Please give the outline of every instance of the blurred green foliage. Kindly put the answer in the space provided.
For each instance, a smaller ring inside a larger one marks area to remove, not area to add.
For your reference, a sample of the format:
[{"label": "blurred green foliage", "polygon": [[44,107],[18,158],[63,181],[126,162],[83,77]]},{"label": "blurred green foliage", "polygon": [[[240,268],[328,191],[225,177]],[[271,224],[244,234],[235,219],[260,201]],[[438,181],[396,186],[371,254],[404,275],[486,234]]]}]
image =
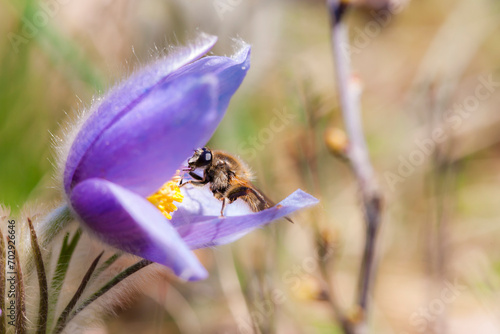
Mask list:
[{"label": "blurred green foliage", "polygon": [[53,28],[50,21],[45,24],[36,24],[34,15],[40,11],[39,3],[34,0],[3,2],[1,6],[9,12],[9,25],[4,27],[2,35],[7,36],[0,49],[0,130],[0,202],[12,207],[14,211],[20,208],[28,198],[30,194],[43,178],[53,173],[54,152],[51,149],[51,133],[58,133],[58,123],[63,115],[65,104],[55,98],[54,86],[61,81],[71,82],[77,80],[83,82],[89,91],[101,91],[103,87],[103,79],[75,42],[62,35],[60,31]]}]

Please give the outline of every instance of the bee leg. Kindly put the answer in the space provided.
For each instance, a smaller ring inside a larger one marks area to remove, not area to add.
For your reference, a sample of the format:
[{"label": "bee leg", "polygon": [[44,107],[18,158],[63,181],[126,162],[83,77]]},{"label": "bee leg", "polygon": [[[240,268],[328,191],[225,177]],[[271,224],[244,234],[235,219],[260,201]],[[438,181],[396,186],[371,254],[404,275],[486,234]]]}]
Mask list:
[{"label": "bee leg", "polygon": [[232,203],[238,199],[240,197],[248,195],[251,191],[250,189],[244,186],[237,186],[239,187],[234,187],[229,189],[226,194],[227,198],[229,199],[230,203]]},{"label": "bee leg", "polygon": [[225,196],[229,199],[229,203],[233,203],[235,201],[239,198],[242,197],[245,202],[250,206],[253,212],[258,212],[263,210],[272,206],[272,203],[266,201],[266,199],[258,192],[250,187],[239,185],[230,188],[226,191]]},{"label": "bee leg", "polygon": [[194,186],[202,186],[208,183],[208,181],[195,181],[191,180],[184,183],[180,184],[179,183],[179,188],[180,188],[188,184],[190,184]]},{"label": "bee leg", "polygon": [[225,193],[224,196],[228,199],[230,204],[237,200],[238,198],[242,198],[250,207],[253,212],[257,212],[263,210],[259,208],[260,201],[257,197],[257,201],[253,200],[248,196],[254,193],[251,188],[244,186],[238,185],[229,188]]},{"label": "bee leg", "polygon": [[189,175],[196,180],[191,180],[184,183],[183,184],[181,179],[181,184],[180,182],[179,187],[182,187],[188,184],[191,184],[195,186],[200,186],[204,185],[208,183],[208,180],[205,179],[205,175],[204,174],[203,178],[193,172],[189,172]]},{"label": "bee leg", "polygon": [[226,197],[223,197],[222,200],[221,215],[220,217],[224,217],[224,211],[226,204]]},{"label": "bee leg", "polygon": [[188,173],[190,174],[189,175],[192,177],[194,178],[192,179],[199,180],[205,180],[205,178],[203,177],[201,177],[197,174],[192,171]]},{"label": "bee leg", "polygon": [[[191,168],[186,168],[188,169],[183,169],[183,171],[187,171],[195,180],[201,180],[202,178],[200,177],[196,174],[195,174]],[[183,185],[184,178],[182,176],[179,182],[179,186],[178,184],[179,187]],[[192,174],[196,175],[194,176],[194,178]]]}]

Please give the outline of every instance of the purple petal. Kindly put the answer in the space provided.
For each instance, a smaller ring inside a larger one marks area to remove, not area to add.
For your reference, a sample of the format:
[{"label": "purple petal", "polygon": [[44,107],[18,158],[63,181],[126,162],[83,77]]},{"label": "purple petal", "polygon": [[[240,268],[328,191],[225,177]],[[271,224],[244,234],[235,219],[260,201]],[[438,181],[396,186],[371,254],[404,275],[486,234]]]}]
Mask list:
[{"label": "purple petal", "polygon": [[102,133],[88,150],[75,171],[72,182],[76,184],[85,179],[95,177],[103,178],[118,184],[143,196],[148,196],[154,192],[165,182],[173,176],[176,170],[189,155],[193,149],[204,145],[212,135],[224,114],[230,97],[235,91],[243,79],[249,66],[249,47],[235,59],[217,57],[216,63],[199,69],[201,71],[183,70],[183,75],[177,75],[158,86],[145,98]]},{"label": "purple petal", "polygon": [[[299,189],[275,206],[260,212],[234,216],[230,216],[226,213],[226,217],[208,217],[187,211],[179,211],[174,213],[172,221],[178,232],[188,245],[192,249],[214,246],[232,242],[240,238],[249,232],[268,223],[279,218],[286,216],[295,211],[319,203],[317,199]],[[220,212],[220,202],[219,200],[218,211]],[[192,222],[185,225],[186,221]],[[227,206],[230,207],[237,202]]]},{"label": "purple petal", "polygon": [[202,145],[208,141],[212,131],[217,125],[216,117],[217,81],[215,77],[207,76],[203,78],[197,77],[188,77],[177,80],[175,85],[169,85],[164,89],[160,86],[134,108],[134,112],[126,114],[99,137],[82,160],[75,173],[75,182],[95,177],[109,180],[145,197],[153,193],[174,175],[176,170],[194,147]]},{"label": "purple petal", "polygon": [[231,61],[224,57],[212,56],[203,58],[195,62],[184,67],[169,77],[169,81],[174,80],[179,77],[189,74],[195,74],[199,75],[204,74],[216,74],[219,79],[219,98],[218,109],[223,113],[227,107],[231,98],[234,93],[235,88],[239,87],[244,77],[250,66],[250,53],[251,49],[249,45],[244,45],[236,54],[231,57]]},{"label": "purple petal", "polygon": [[177,49],[169,55],[161,58],[147,67],[142,69],[134,74],[128,79],[115,87],[105,96],[86,122],[82,127],[72,146],[67,158],[64,176],[64,184],[66,192],[69,192],[70,187],[74,185],[72,182],[74,172],[83,156],[98,137],[104,131],[123,114],[129,111],[140,99],[145,97],[155,86],[164,81],[169,75],[183,66],[199,58],[211,49],[218,38],[203,33],[198,39],[191,43],[189,47],[185,47]]},{"label": "purple petal", "polygon": [[172,269],[176,275],[184,279],[191,280],[205,279],[208,275],[206,271],[179,236],[177,232],[162,214],[151,204],[143,198],[117,185],[102,179],[89,179],[80,183],[74,188],[70,198],[71,204],[76,213],[87,226],[104,241],[112,246],[164,265]]}]

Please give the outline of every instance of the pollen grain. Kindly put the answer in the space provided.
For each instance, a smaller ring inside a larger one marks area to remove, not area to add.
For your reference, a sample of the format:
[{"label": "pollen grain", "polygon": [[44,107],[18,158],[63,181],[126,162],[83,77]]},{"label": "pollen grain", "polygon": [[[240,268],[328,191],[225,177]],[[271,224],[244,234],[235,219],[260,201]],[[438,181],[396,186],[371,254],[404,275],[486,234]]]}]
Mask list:
[{"label": "pollen grain", "polygon": [[174,202],[179,202],[180,204],[183,200],[183,196],[178,185],[178,180],[175,176],[174,179],[165,183],[156,193],[152,195],[147,198],[150,202],[158,208],[167,219],[172,219],[171,213],[177,210],[177,208]]}]

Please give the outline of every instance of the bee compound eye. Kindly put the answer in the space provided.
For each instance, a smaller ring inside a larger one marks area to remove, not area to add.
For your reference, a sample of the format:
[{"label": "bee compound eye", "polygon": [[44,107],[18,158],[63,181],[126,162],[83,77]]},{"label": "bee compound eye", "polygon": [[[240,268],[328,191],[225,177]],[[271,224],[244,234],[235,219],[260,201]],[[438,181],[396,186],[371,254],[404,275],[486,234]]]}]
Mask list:
[{"label": "bee compound eye", "polygon": [[210,152],[206,152],[204,155],[204,160],[207,161],[211,161],[212,157],[212,154]]}]

